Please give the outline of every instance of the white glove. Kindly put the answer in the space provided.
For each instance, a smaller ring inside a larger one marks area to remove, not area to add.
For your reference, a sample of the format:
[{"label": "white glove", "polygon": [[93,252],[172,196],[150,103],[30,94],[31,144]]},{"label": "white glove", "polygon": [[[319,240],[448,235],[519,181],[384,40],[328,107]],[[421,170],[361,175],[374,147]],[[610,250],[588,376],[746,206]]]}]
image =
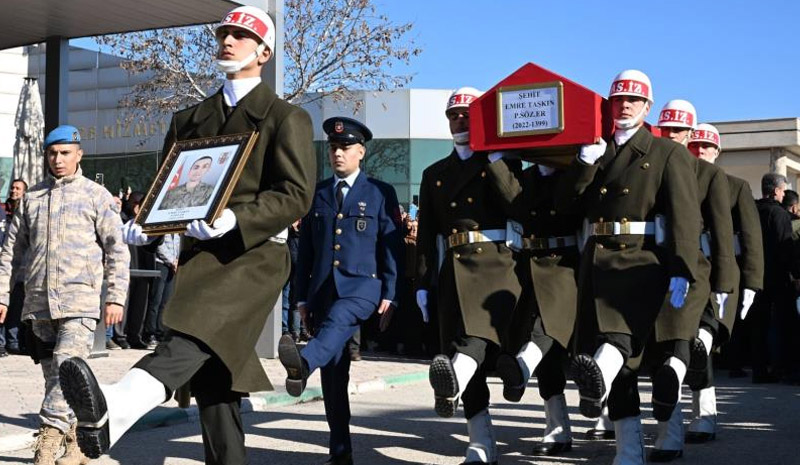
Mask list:
[{"label": "white glove", "polygon": [[141,246],[148,244],[154,241],[155,237],[150,237],[143,233],[141,225],[134,223],[133,219],[126,223],[121,227],[121,231],[123,242],[130,245]]},{"label": "white glove", "polygon": [[607,143],[602,139],[596,143],[589,145],[583,145],[580,150],[578,157],[583,163],[590,165],[594,165],[598,159],[604,155],[607,147]]},{"label": "white glove", "polygon": [[675,309],[681,308],[684,304],[685,298],[688,292],[689,287],[689,283],[687,279],[682,277],[672,277],[669,286],[669,291],[671,291],[670,303]]},{"label": "white glove", "polygon": [[222,215],[210,226],[203,220],[193,220],[187,227],[186,236],[195,238],[201,240],[207,240],[217,238],[236,228],[237,223],[235,215],[230,209],[224,209]]},{"label": "white glove", "polygon": [[427,310],[427,306],[428,290],[421,289],[416,291],[416,300],[419,307],[421,311],[424,323],[429,323],[429,315]]},{"label": "white glove", "polygon": [[541,175],[545,177],[549,176],[555,173],[556,169],[551,167],[539,164],[537,167],[540,174]]},{"label": "white glove", "polygon": [[728,293],[714,293],[715,300],[718,305],[719,309],[719,317],[720,319],[724,318],[725,313],[725,309],[724,307],[727,299],[729,295]]},{"label": "white glove", "polygon": [[754,300],[756,292],[750,289],[744,289],[743,292],[742,305],[741,314],[740,316],[743,321],[745,319]]},{"label": "white glove", "polygon": [[488,160],[492,163],[496,162],[504,157],[504,152],[500,151],[496,151],[488,154]]}]

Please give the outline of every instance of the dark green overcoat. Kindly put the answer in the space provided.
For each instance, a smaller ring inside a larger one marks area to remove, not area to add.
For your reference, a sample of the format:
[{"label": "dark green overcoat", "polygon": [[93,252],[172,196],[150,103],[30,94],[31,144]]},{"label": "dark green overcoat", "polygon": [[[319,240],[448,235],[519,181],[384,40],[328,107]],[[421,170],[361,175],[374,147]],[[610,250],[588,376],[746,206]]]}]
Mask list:
[{"label": "dark green overcoat", "polygon": [[[509,331],[509,349],[515,351],[530,339],[533,319],[540,315],[545,333],[567,349],[574,329],[577,312],[577,272],[579,257],[577,246],[547,250],[527,249],[518,254],[517,270],[522,284],[522,294],[514,322]],[[526,241],[575,235],[579,228],[581,219],[575,213],[573,207],[565,210],[556,207],[554,198],[556,186],[563,170],[544,177],[536,164],[523,171],[520,181],[505,164],[493,163],[487,171],[490,177],[510,186],[502,191],[516,194],[507,201],[512,202],[514,219],[522,225]]]},{"label": "dark green overcoat", "polygon": [[660,342],[677,339],[686,340],[694,339],[703,312],[707,306],[711,306],[714,314],[718,316],[718,307],[712,293],[722,292],[731,294],[738,283],[738,271],[735,264],[733,245],[733,232],[727,176],[722,169],[703,160],[696,159],[696,176],[698,187],[698,197],[703,231],[709,235],[710,259],[698,248],[695,280],[690,287],[682,309],[674,309],[669,302],[670,295],[667,294],[661,311],[657,319],[655,341]]},{"label": "dark green overcoat", "polygon": [[174,141],[258,130],[259,137],[227,205],[237,217],[237,228],[217,239],[204,241],[183,237],[174,292],[163,314],[164,324],[174,330],[196,337],[205,343],[220,357],[232,374],[232,390],[239,392],[251,392],[272,388],[255,352],[256,342],[289,274],[290,262],[288,246],[267,240],[305,215],[310,207],[315,185],[316,163],[312,140],[311,119],[305,111],[282,100],[263,82],[241,99],[231,114],[226,118],[221,91],[197,105],[174,114],[165,143],[166,151]]},{"label": "dark green overcoat", "polygon": [[728,298],[724,318],[719,319],[725,331],[718,331],[719,344],[724,343],[729,338],[736,319],[741,294],[740,289],[750,289],[756,291],[763,289],[763,279],[764,269],[762,235],[760,221],[751,190],[747,181],[731,175],[727,175],[734,235],[739,245],[736,260],[737,268],[732,268],[738,273],[739,283],[734,287],[734,291]]},{"label": "dark green overcoat", "polygon": [[[417,240],[419,288],[429,290],[438,285],[437,307],[443,352],[450,352],[450,344],[459,334],[480,337],[500,344],[514,313],[521,290],[514,268],[515,264],[512,252],[505,244],[489,242],[460,245],[446,250],[440,271],[437,256],[437,234],[445,238],[454,233],[475,230],[505,229],[512,207],[505,199],[510,195],[503,191],[511,187],[493,182],[487,175],[488,161],[486,153],[477,152],[463,162],[455,151],[425,169],[420,188],[419,223]],[[520,162],[511,162],[516,170],[521,170]],[[496,163],[510,163],[504,160]]]},{"label": "dark green overcoat", "polygon": [[664,246],[657,246],[653,235],[635,235],[595,236],[588,239],[581,260],[579,282],[579,350],[592,350],[597,332],[631,334],[634,355],[641,351],[652,329],[666,294],[670,277],[684,277],[691,283],[695,277],[699,244],[700,220],[693,157],[686,148],[672,141],[655,137],[643,127],[625,144],[618,149],[613,139],[604,154],[593,166],[576,159],[563,177],[557,193],[557,204],[578,202],[588,223],[605,222],[654,221],[657,213],[666,217],[666,241]]}]

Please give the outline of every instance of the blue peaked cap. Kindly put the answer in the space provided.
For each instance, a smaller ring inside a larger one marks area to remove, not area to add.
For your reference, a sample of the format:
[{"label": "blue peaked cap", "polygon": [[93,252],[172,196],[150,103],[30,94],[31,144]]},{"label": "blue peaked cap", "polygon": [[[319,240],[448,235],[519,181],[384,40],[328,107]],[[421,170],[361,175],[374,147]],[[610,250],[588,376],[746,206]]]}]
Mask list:
[{"label": "blue peaked cap", "polygon": [[44,149],[54,144],[80,144],[80,132],[76,127],[69,125],[61,125],[51,131],[44,140]]}]

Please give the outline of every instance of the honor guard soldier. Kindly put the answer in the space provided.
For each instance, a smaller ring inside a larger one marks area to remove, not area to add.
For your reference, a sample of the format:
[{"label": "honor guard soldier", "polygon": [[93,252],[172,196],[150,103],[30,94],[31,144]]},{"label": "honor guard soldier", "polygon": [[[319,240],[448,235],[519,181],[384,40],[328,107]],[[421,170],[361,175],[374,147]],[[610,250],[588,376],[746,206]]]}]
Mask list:
[{"label": "honor guard soldier", "polygon": [[383,331],[388,326],[395,303],[398,268],[402,239],[399,205],[394,188],[389,184],[370,178],[360,170],[359,165],[366,152],[366,144],[373,136],[366,126],[352,118],[335,117],[326,120],[322,126],[328,137],[328,156],[334,176],[321,182],[317,186],[311,210],[301,223],[297,288],[298,307],[307,327],[314,328],[314,337],[300,352],[290,335],[284,335],[279,342],[279,359],[287,370],[286,389],[291,396],[301,396],[311,372],[320,369],[326,416],[330,430],[329,449],[331,457],[325,465],[349,465],[353,463],[349,426],[350,416],[348,393],[350,358],[346,344],[363,322],[377,310],[381,317],[380,327]]},{"label": "honor guard soldier", "polygon": [[627,360],[641,353],[663,304],[663,297],[669,290],[674,311],[680,311],[696,266],[700,226],[696,184],[691,156],[685,147],[668,140],[656,138],[644,127],[644,121],[654,101],[650,79],[641,71],[629,70],[621,73],[613,80],[609,96],[615,128],[613,139],[582,147],[577,159],[563,177],[557,198],[559,204],[579,202],[584,211],[587,241],[582,255],[579,283],[580,320],[577,332],[579,354],[573,360],[573,377],[580,391],[580,412],[590,418],[598,417],[607,398],[610,417],[614,422],[617,444],[616,464],[644,463],[644,449],[638,402],[628,402],[636,388],[636,373],[624,367]]},{"label": "honor guard soldier", "polygon": [[[182,240],[178,274],[172,296],[163,313],[163,323],[172,330],[152,353],[143,358],[115,384],[100,386],[89,366],[73,358],[61,366],[61,386],[79,421],[78,436],[81,449],[92,458],[105,453],[144,414],[169,398],[174,391],[189,382],[199,409],[206,464],[238,465],[247,462],[240,408],[241,399],[246,393],[273,389],[254,349],[271,309],[289,276],[290,262],[286,241],[288,227],[310,208],[316,170],[311,120],[307,112],[278,98],[260,78],[263,66],[273,57],[276,31],[273,21],[263,9],[247,6],[232,9],[215,29],[218,48],[216,65],[227,77],[220,91],[197,105],[174,114],[164,143],[165,151],[176,141],[255,131],[259,134],[223,213],[211,224],[197,220],[190,222]],[[131,220],[122,231],[128,243],[136,245],[157,245]]]},{"label": "honor guard soldier", "polygon": [[[659,423],[655,446],[648,459],[653,462],[669,462],[682,455],[684,436],[682,410],[676,406],[680,398],[680,386],[684,379],[682,375],[691,367],[689,341],[695,340],[701,320],[713,323],[717,315],[723,314],[726,300],[736,286],[738,272],[735,266],[733,247],[733,234],[727,177],[721,169],[699,158],[695,165],[702,230],[698,243],[697,263],[694,282],[690,288],[681,311],[676,312],[666,300],[656,322],[655,331],[645,351],[645,364],[656,369],[653,384],[654,397],[661,401],[668,398],[675,401],[672,405],[659,404],[654,401],[653,412]],[[684,146],[688,144],[697,125],[697,114],[693,104],[684,100],[670,100],[664,107],[659,115],[658,125],[662,135]],[[699,370],[705,369],[707,352],[701,347],[703,358],[691,357],[693,364],[700,363]],[[695,371],[690,370],[685,378],[691,387]],[[672,369],[660,367],[664,363],[668,364]]]},{"label": "honor guard soldier", "polygon": [[[79,131],[74,126],[62,125],[51,131],[45,139],[44,150],[49,170],[45,180],[31,187],[24,196],[15,212],[0,254],[0,324],[4,321],[9,302],[12,270],[12,260],[24,266],[26,291],[22,319],[30,322],[34,343],[29,352],[36,363],[41,363],[45,381],[45,394],[39,414],[41,424],[34,448],[34,465],[78,465],[89,462],[78,447],[80,412],[67,404],[66,393],[59,385],[59,367],[76,357],[82,359],[90,355],[97,321],[101,315],[101,288],[105,280],[107,284],[104,313],[106,326],[121,322],[129,284],[129,249],[122,243],[120,211],[108,190],[84,176],[79,164],[83,154]],[[56,463],[56,458],[63,445],[66,450]]]},{"label": "honor guard soldier", "polygon": [[515,195],[507,200],[514,206],[514,219],[522,225],[522,250],[517,259],[517,269],[522,285],[522,293],[505,348],[516,351],[514,356],[504,351],[497,357],[496,370],[504,385],[504,397],[511,402],[519,402],[531,375],[536,374],[540,393],[545,402],[544,406],[546,426],[542,442],[533,448],[533,455],[556,455],[571,450],[572,440],[565,395],[566,375],[563,368],[576,319],[577,307],[577,268],[579,260],[576,232],[580,226],[581,218],[574,213],[574,208],[559,211],[555,204],[555,189],[564,171],[536,163],[523,172],[521,180],[503,163],[491,163],[487,171],[491,180],[499,185],[510,185],[516,188]]},{"label": "honor guard soldier", "polygon": [[[733,227],[733,247],[737,262],[734,291],[719,310],[711,315],[704,313],[697,335],[692,344],[690,366],[687,381],[692,391],[692,420],[686,433],[686,443],[703,443],[715,439],[716,429],[716,398],[712,375],[713,369],[710,353],[712,348],[721,346],[729,341],[735,322],[741,294],[741,314],[743,319],[747,314],[756,293],[763,285],[763,252],[761,230],[758,212],[748,183],[742,179],[727,174]],[[710,124],[701,124],[692,132],[688,148],[698,159],[714,164],[721,151],[721,140],[718,130]]]},{"label": "honor guard soldier", "polygon": [[489,390],[486,381],[487,371],[493,367],[504,335],[511,321],[521,290],[514,268],[515,264],[512,251],[506,243],[513,234],[509,229],[511,186],[499,184],[487,174],[491,163],[510,163],[508,168],[520,173],[521,163],[504,161],[500,153],[473,152],[469,146],[469,105],[482,94],[474,88],[464,87],[454,92],[449,99],[445,111],[456,146],[449,156],[424,169],[420,190],[418,242],[418,281],[417,302],[424,315],[427,311],[428,290],[438,281],[438,311],[443,355],[437,355],[432,361],[429,374],[435,397],[435,411],[442,417],[452,417],[461,399],[468,424],[469,443],[465,463],[497,463],[498,456],[488,408]]}]

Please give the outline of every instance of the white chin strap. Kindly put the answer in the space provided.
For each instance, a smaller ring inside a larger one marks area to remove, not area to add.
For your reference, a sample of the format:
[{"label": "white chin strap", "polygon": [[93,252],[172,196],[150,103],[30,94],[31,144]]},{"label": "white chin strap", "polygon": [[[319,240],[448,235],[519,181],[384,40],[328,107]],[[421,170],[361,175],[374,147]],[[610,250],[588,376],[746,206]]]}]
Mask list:
[{"label": "white chin strap", "polygon": [[469,135],[470,135],[469,131],[464,131],[466,132],[457,133],[453,134],[453,139],[455,144],[460,145],[467,145],[469,142]]},{"label": "white chin strap", "polygon": [[631,129],[639,125],[643,119],[646,111],[649,107],[650,103],[649,102],[643,106],[641,110],[638,114],[631,118],[625,119],[614,119],[615,128],[625,130]]},{"label": "white chin strap", "polygon": [[238,72],[253,61],[263,52],[266,47],[265,43],[260,43],[253,53],[243,60],[239,61],[233,60],[216,60],[216,65],[218,69],[226,74],[233,74]]}]

